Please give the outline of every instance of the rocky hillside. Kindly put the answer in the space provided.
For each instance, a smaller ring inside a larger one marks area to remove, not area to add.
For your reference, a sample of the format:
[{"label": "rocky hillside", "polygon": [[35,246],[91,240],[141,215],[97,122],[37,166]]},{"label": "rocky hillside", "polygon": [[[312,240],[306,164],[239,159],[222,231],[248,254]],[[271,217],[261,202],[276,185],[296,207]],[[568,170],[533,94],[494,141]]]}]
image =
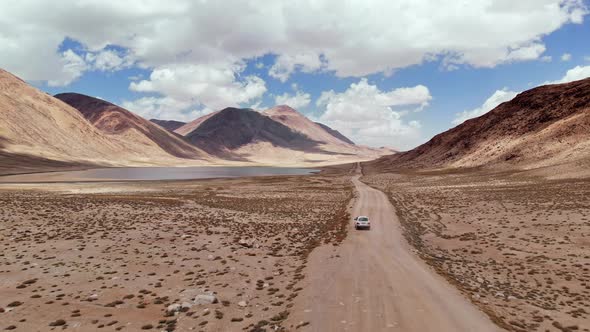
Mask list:
[{"label": "rocky hillside", "polygon": [[148,120],[107,101],[75,93],[65,93],[51,96],[31,86],[8,72],[0,70],[0,161],[4,161],[0,173],[30,172],[68,167],[117,166],[182,166],[221,164],[258,164],[282,166],[314,166],[371,160],[386,154],[387,150],[358,146],[336,131],[311,121],[301,114],[285,105],[262,112],[245,109],[229,108],[206,115],[191,122]]},{"label": "rocky hillside", "polygon": [[212,154],[228,157],[232,157],[232,151],[239,148],[252,143],[268,143],[273,146],[301,151],[313,151],[318,143],[303,134],[295,132],[288,127],[269,118],[255,111],[247,109],[227,108],[202,121],[199,126],[184,136],[194,145]]},{"label": "rocky hillside", "polygon": [[270,108],[262,113],[248,109],[229,108],[203,116],[179,128],[175,132],[182,135],[193,144],[212,155],[225,159],[271,164],[338,163],[371,160],[383,155],[391,153],[391,150],[375,149],[363,146],[357,146],[338,132],[326,126],[315,123],[300,113],[285,105]]},{"label": "rocky hillside", "polygon": [[334,134],[335,131],[327,126],[318,124],[310,120],[306,117],[289,106],[284,105],[280,105],[264,111],[262,114],[267,116],[276,121],[288,127],[294,131],[301,133],[313,140],[324,144],[339,145],[353,145],[355,144],[344,136],[338,137]]},{"label": "rocky hillside", "polygon": [[179,121],[172,120],[168,120],[150,119],[150,121],[158,125],[167,130],[173,132],[187,123]]},{"label": "rocky hillside", "polygon": [[[17,77],[0,69],[0,160],[2,173],[17,173],[78,167],[86,167],[94,165],[115,166],[173,165],[185,163],[188,159],[191,164],[208,164],[208,160],[200,159],[209,157],[203,152],[155,125],[151,124],[141,129],[142,121],[134,120],[133,124],[121,122],[121,116],[92,118],[98,125],[91,123],[80,111],[66,103],[31,86]],[[167,137],[165,142],[161,142],[162,148],[157,142],[160,137]],[[178,158],[183,155],[199,159],[190,159]],[[168,137],[175,138],[168,141]],[[166,149],[176,154],[169,153]]]},{"label": "rocky hillside", "polygon": [[59,99],[78,110],[85,118],[97,128],[106,134],[120,136],[127,140],[135,140],[137,144],[145,144],[156,145],[170,155],[180,158],[195,159],[204,158],[208,155],[161,127],[125,109],[104,100],[76,93],[62,93],[54,96]]},{"label": "rocky hillside", "polygon": [[541,86],[521,93],[512,100],[504,103],[480,117],[468,120],[458,126],[436,136],[426,143],[410,151],[380,158],[372,163],[372,167],[383,169],[393,168],[444,167],[458,167],[499,166],[525,168],[534,168],[560,164],[580,162],[590,159],[590,78],[569,83]]}]

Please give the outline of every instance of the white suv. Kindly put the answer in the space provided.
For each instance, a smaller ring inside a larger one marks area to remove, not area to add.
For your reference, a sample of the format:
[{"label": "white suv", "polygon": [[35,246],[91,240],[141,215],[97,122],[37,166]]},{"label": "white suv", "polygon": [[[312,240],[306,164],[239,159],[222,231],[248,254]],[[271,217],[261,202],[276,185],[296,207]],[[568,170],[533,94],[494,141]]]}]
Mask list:
[{"label": "white suv", "polygon": [[370,221],[368,217],[366,216],[359,216],[355,218],[354,217],[355,223],[355,229],[359,230],[360,229],[370,229]]}]

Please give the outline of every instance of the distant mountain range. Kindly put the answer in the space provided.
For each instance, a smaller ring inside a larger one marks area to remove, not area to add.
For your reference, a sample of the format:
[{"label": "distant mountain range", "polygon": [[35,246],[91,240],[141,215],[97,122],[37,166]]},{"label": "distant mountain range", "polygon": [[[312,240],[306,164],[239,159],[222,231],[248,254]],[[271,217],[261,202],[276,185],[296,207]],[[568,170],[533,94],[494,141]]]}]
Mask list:
[{"label": "distant mountain range", "polygon": [[501,104],[491,111],[479,117],[468,120],[452,129],[437,135],[426,143],[412,150],[381,158],[370,163],[371,167],[383,170],[405,168],[432,168],[483,167],[528,169],[567,164],[579,168],[590,169],[590,78],[568,83],[540,86],[519,94],[512,100]]},{"label": "distant mountain range", "polygon": [[526,169],[575,163],[579,167],[590,167],[590,78],[570,83],[541,86],[521,93],[512,100],[504,103],[482,116],[466,121],[458,126],[436,136],[426,143],[412,150],[399,153],[387,148],[373,148],[357,145],[337,131],[323,124],[313,122],[292,108],[282,105],[261,112],[248,109],[228,108],[211,113],[187,123],[155,119],[150,121],[107,101],[75,93],[67,93],[51,96],[36,89],[8,72],[0,70],[0,173],[25,172],[64,167],[70,165],[85,167],[92,165],[108,166],[187,165],[249,165],[314,166],[374,160],[366,165],[380,171],[409,168],[468,168],[472,167]]},{"label": "distant mountain range", "polygon": [[69,165],[131,166],[164,165],[216,165],[220,164],[296,166],[312,166],[371,160],[394,151],[386,149],[376,149],[357,145],[333,129],[313,122],[293,109],[283,106],[260,112],[247,109],[228,108],[212,113],[188,123],[153,119],[149,121],[125,109],[104,100],[76,93],[65,93],[51,96],[35,88],[8,72],[0,70],[0,166],[0,173],[35,171],[35,164],[44,169]]}]

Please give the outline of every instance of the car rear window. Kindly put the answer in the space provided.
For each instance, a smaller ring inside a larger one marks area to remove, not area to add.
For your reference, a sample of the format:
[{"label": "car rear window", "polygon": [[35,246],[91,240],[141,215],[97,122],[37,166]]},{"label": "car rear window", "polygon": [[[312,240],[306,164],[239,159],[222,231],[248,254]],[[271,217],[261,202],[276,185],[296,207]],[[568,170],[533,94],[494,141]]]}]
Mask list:
[{"label": "car rear window", "polygon": [[368,218],[364,217],[362,217],[357,219],[360,221],[368,221]]}]

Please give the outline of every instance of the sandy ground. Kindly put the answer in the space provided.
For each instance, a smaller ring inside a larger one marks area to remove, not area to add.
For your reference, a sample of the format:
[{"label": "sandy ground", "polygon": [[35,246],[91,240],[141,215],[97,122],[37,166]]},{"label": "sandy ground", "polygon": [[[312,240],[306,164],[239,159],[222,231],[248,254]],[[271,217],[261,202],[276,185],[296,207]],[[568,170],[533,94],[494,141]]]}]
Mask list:
[{"label": "sandy ground", "polygon": [[515,173],[488,174],[475,172],[432,172],[428,174],[406,173],[375,174],[363,177],[363,181],[385,191],[396,208],[407,238],[418,251],[421,257],[456,286],[499,325],[512,331],[590,331],[590,179],[551,180]]},{"label": "sandy ground", "polygon": [[[515,174],[493,174],[450,172],[368,174],[359,179],[351,166],[341,166],[320,175],[189,181],[17,184],[0,184],[0,329],[26,331],[74,330],[79,331],[113,330],[200,331],[491,331],[502,328],[514,331],[590,331],[590,313],[590,180],[548,180]],[[373,222],[371,231],[354,231],[350,215],[368,214]]]},{"label": "sandy ground", "polygon": [[0,185],[0,330],[31,331],[69,330],[82,331],[138,331],[142,330],[169,331],[268,331],[280,329],[301,289],[302,273],[309,251],[321,243],[337,243],[343,239],[349,217],[346,208],[353,194],[349,176],[325,175],[316,176],[169,182]]},{"label": "sandy ground", "polygon": [[321,247],[311,254],[306,272],[309,276],[304,282],[304,289],[287,322],[289,326],[308,331],[500,331],[486,315],[474,306],[443,278],[439,276],[416,255],[401,234],[401,228],[392,205],[385,194],[360,182],[358,174],[353,180],[357,193],[352,211],[354,215],[369,215],[372,221],[371,230],[355,231],[352,222],[349,223],[349,237],[338,247]]}]

